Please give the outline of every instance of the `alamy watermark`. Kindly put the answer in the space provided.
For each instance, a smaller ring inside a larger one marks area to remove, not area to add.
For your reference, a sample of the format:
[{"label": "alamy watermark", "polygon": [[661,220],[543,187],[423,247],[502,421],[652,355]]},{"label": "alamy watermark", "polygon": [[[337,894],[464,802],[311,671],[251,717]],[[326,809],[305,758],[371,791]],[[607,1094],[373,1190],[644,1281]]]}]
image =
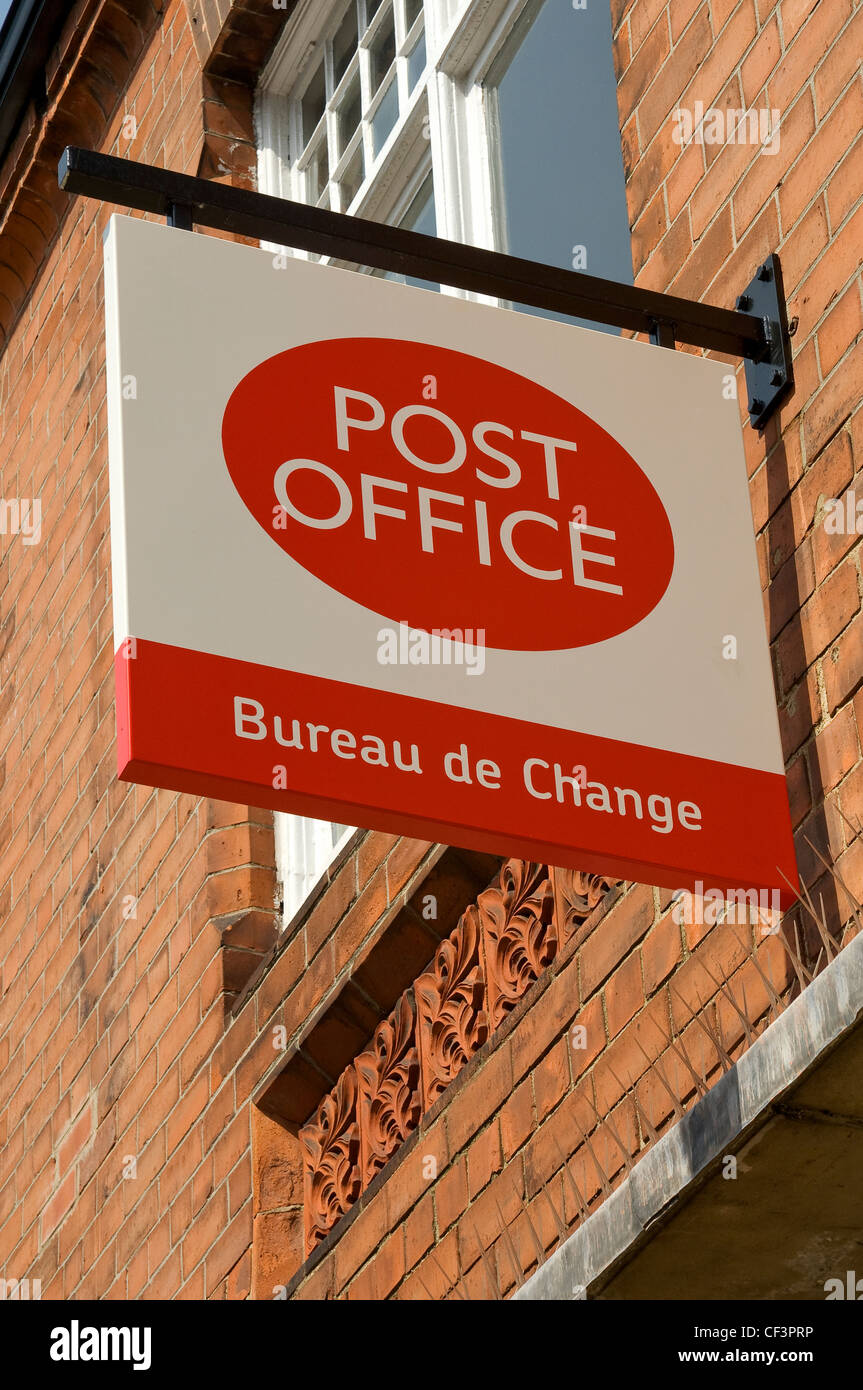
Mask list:
[{"label": "alamy watermark", "polygon": [[823,526],[826,534],[863,534],[863,496],[858,500],[857,495],[853,488],[849,488],[840,498],[827,498],[824,504]]},{"label": "alamy watermark", "polygon": [[42,514],[40,498],[26,499],[11,498],[7,499],[0,498],[0,536],[11,535],[20,535],[24,545],[32,545],[38,543],[41,538],[41,524]]},{"label": "alamy watermark", "polygon": [[382,665],[445,665],[464,666],[467,675],[481,675],[485,669],[485,629],[433,629],[427,630],[411,628],[407,621],[401,621],[397,628],[385,627],[377,632],[377,662]]},{"label": "alamy watermark", "polygon": [[826,1301],[837,1300],[863,1301],[863,1278],[858,1279],[855,1271],[846,1271],[844,1280],[838,1277],[829,1278],[825,1281],[824,1286]]},{"label": "alamy watermark", "polygon": [[679,107],[673,112],[674,127],[672,133],[673,142],[684,147],[692,143],[703,145],[748,144],[760,146],[762,154],[777,154],[780,147],[780,111],[776,108],[742,109],[711,107],[705,108],[703,102],[696,101],[692,109]]},{"label": "alamy watermark", "polygon": [[52,1329],[49,1356],[52,1361],[94,1361],[131,1362],[133,1371],[148,1370],[151,1365],[151,1328],[122,1326],[83,1326],[74,1318],[69,1326],[58,1326]]},{"label": "alamy watermark", "polygon": [[30,1279],[26,1277],[21,1279],[13,1278],[0,1278],[0,1301],[36,1301],[41,1300],[41,1279]]},{"label": "alamy watermark", "polygon": [[762,927],[762,935],[775,934],[778,930],[781,917],[780,891],[775,889],[734,888],[723,891],[717,888],[705,890],[703,881],[699,880],[694,885],[695,891],[676,890],[672,898],[673,902],[672,917],[677,925],[694,924],[711,926],[722,920],[732,923],[747,924],[750,920],[750,912],[755,914]]}]

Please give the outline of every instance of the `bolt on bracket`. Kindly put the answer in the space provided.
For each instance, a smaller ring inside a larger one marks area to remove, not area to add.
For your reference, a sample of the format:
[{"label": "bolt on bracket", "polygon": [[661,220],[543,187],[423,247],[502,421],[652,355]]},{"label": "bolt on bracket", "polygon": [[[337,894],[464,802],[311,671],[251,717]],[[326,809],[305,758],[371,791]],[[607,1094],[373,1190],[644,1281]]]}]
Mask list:
[{"label": "bolt on bracket", "polygon": [[737,309],[762,319],[767,347],[758,357],[744,359],[750,422],[753,428],[761,430],[794,388],[791,345],[780,263],[776,255],[771,253],[762,264],[736,304]]}]

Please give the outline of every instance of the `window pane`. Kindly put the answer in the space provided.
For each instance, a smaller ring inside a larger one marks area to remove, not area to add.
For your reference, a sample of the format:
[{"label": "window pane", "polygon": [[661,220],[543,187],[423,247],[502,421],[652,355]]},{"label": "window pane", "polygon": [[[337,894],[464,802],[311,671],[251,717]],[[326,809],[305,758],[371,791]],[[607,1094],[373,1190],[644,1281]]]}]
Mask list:
[{"label": "window pane", "polygon": [[358,35],[356,6],[353,0],[350,7],[338,29],[333,39],[334,83],[336,87],[346,71],[358,45]]},{"label": "window pane", "polygon": [[[437,228],[432,173],[428,174],[399,224],[401,227],[428,235],[437,235]],[[417,287],[439,291],[440,286],[416,277],[409,277],[393,272],[386,272],[382,277],[388,280]]]},{"label": "window pane", "polygon": [[351,827],[278,812],[274,818],[276,861],[284,891],[284,923],[286,924],[301,906],[312,888],[333,861],[337,844]]},{"label": "window pane", "polygon": [[358,72],[349,84],[338,108],[338,146],[339,158],[343,154],[359,124],[361,112],[361,96],[359,75]]},{"label": "window pane", "polygon": [[323,114],[326,100],[323,63],[318,68],[311,80],[302,99],[302,121],[303,145],[307,144]]},{"label": "window pane", "polygon": [[363,149],[362,142],[360,142],[340,181],[341,197],[341,210],[345,212],[357,193],[363,181]]},{"label": "window pane", "polygon": [[394,74],[371,122],[373,152],[375,156],[379,153],[398,118],[398,88],[396,78]]},{"label": "window pane", "polygon": [[365,0],[366,25],[370,24],[372,19],[380,7],[382,0]]},{"label": "window pane", "polygon": [[308,163],[306,170],[306,201],[317,201],[324,189],[328,179],[328,166],[326,134],[318,143]]},{"label": "window pane", "polygon": [[405,0],[405,13],[406,31],[409,31],[415,21],[422,11],[422,0]]},{"label": "window pane", "polygon": [[425,33],[422,31],[413,49],[408,58],[408,90],[412,92],[426,65],[426,48]]},{"label": "window pane", "polygon": [[[632,284],[632,263],[614,72],[609,5],[597,2],[575,11],[569,0],[545,0],[533,10],[529,24],[518,35],[506,59],[507,67],[496,86],[506,247],[511,254]],[[585,248],[586,264],[573,266],[580,246]]]},{"label": "window pane", "polygon": [[393,61],[396,47],[395,42],[394,16],[391,8],[388,15],[384,19],[369,48],[370,56],[370,93],[373,98]]}]

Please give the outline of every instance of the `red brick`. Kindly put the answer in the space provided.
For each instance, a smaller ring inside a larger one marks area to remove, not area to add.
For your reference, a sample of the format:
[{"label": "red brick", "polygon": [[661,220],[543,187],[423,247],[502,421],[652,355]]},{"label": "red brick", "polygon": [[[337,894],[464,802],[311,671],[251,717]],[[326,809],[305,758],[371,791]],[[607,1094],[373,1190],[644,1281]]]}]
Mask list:
[{"label": "red brick", "polygon": [[584,1073],[606,1045],[606,1032],[602,996],[596,994],[578,1013],[572,1026],[568,1031],[567,1036],[572,1053],[571,1060],[572,1074],[575,1081]]},{"label": "red brick", "polygon": [[863,680],[863,615],[858,614],[844,631],[828,649],[823,658],[822,667],[828,708],[831,714],[856,691]]},{"label": "red brick", "polygon": [[435,1209],[438,1232],[442,1235],[468,1206],[469,1196],[465,1158],[459,1157],[440,1175],[434,1190]]},{"label": "red brick", "polygon": [[613,1039],[621,1029],[643,1005],[645,996],[640,959],[637,951],[621,965],[606,984],[604,991],[609,1037]]},{"label": "red brick", "polygon": [[429,1192],[410,1213],[405,1222],[405,1259],[406,1269],[410,1269],[418,1263],[435,1242],[433,1193]]},{"label": "red brick", "polygon": [[571,1036],[568,1032],[545,1056],[532,1073],[537,1121],[541,1123],[552,1109],[557,1105],[571,1085],[570,1064]]},{"label": "red brick", "polygon": [[647,932],[656,917],[652,889],[643,885],[634,887],[616,903],[597,931],[588,939],[581,951],[579,966],[582,998],[586,999],[604,982],[627,953]]},{"label": "red brick", "polygon": [[[863,391],[863,340],[862,338],[824,384],[818,394],[804,421],[804,439],[808,456],[813,457],[825,446],[860,402]],[[863,217],[861,217],[859,230],[863,231]]]},{"label": "red brick", "polygon": [[471,1144],[467,1151],[467,1164],[469,1196],[472,1201],[494,1174],[501,1170],[503,1161],[499,1120],[494,1120]]},{"label": "red brick", "polygon": [[390,1236],[375,1256],[373,1264],[374,1294],[376,1301],[382,1301],[390,1297],[405,1274],[405,1239],[404,1230],[400,1229]]},{"label": "red brick", "polygon": [[682,958],[682,949],[681,929],[670,913],[652,929],[644,940],[642,951],[645,996],[650,997],[659,985],[667,979]]},{"label": "red brick", "polygon": [[859,133],[863,119],[863,96],[857,83],[850,89],[827,119],[819,127],[795,168],[795,177],[785,181],[780,192],[780,209],[784,228],[790,228],[800,215],[820,180],[826,181],[827,171],[834,170]]},{"label": "red brick", "polygon": [[815,751],[812,760],[812,776],[817,795],[822,795],[838,784],[860,757],[858,734],[852,707],[849,705],[836,714],[815,739]]},{"label": "red brick", "polygon": [[500,1111],[500,1124],[504,1157],[508,1161],[523,1144],[529,1136],[534,1126],[534,1116],[531,1083],[529,1078],[518,1086]]},{"label": "red brick", "polygon": [[73,1203],[75,1195],[76,1180],[74,1170],[68,1174],[42,1212],[40,1227],[40,1235],[43,1242],[50,1236],[69,1211]]},{"label": "red brick", "polygon": [[487,1060],[470,1078],[470,1084],[460,1089],[444,1112],[448,1145],[451,1153],[459,1152],[483,1124],[501,1106],[512,1090],[513,1074],[509,1043],[505,1042],[493,1050]]},{"label": "red brick", "polygon": [[797,826],[808,813],[812,803],[806,756],[802,755],[789,765],[787,772],[787,778],[789,802],[793,827]]},{"label": "red brick", "polygon": [[380,1192],[358,1215],[340,1238],[335,1254],[335,1283],[338,1288],[344,1288],[356,1272],[383,1239],[387,1230],[387,1213],[386,1204]]},{"label": "red brick", "polygon": [[818,330],[818,341],[819,359],[822,375],[826,378],[863,329],[863,313],[859,286],[853,283],[828,314]]},{"label": "red brick", "polygon": [[852,563],[846,562],[827,578],[814,597],[804,605],[800,617],[804,647],[809,660],[821,655],[829,644],[847,625],[860,606],[860,600],[856,571]]}]

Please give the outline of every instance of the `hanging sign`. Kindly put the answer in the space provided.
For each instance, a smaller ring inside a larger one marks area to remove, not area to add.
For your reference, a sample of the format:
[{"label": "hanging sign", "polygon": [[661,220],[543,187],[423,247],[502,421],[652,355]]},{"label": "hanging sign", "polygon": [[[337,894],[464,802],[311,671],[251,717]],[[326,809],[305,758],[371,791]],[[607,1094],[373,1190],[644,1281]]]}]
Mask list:
[{"label": "hanging sign", "polygon": [[105,250],[111,513],[119,772],[125,779],[662,885],[784,890],[796,869],[733,376],[719,362],[134,219],[112,217]]}]

